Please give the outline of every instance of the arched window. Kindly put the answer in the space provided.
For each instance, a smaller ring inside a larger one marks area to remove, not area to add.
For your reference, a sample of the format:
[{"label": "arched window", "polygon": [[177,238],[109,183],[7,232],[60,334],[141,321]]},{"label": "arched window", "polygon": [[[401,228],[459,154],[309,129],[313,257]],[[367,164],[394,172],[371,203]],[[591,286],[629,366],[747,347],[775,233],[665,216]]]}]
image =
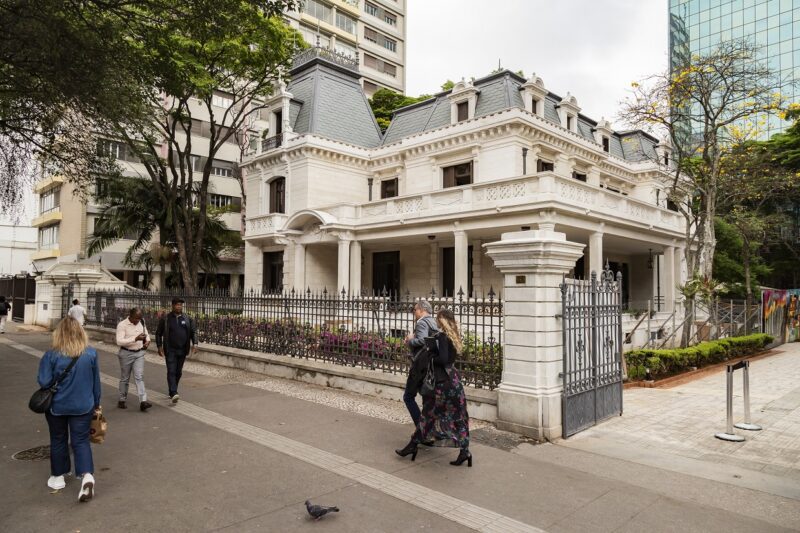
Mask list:
[{"label": "arched window", "polygon": [[269,213],[285,213],[285,195],[285,177],[277,177],[269,182]]}]

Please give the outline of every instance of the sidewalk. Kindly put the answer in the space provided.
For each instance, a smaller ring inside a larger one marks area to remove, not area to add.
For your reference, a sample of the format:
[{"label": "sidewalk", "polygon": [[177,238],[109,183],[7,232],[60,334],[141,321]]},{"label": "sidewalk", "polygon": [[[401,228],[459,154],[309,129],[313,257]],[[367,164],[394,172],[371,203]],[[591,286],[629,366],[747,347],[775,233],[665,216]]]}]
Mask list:
[{"label": "sidewalk", "polygon": [[[111,427],[105,444],[94,447],[98,491],[94,502],[77,505],[77,483],[72,479],[65,490],[52,495],[46,485],[48,463],[11,460],[12,453],[48,442],[43,418],[27,411],[26,402],[35,385],[36,357],[49,343],[47,334],[13,333],[0,338],[0,393],[3,455],[0,524],[1,531],[50,531],[55,522],[62,531],[309,531],[318,527],[331,531],[456,531],[477,530],[618,531],[787,531],[800,526],[800,501],[784,497],[552,445],[533,446],[489,428],[477,429],[473,440],[474,468],[455,468],[446,463],[457,454],[451,449],[422,449],[415,463],[397,457],[392,450],[406,443],[411,426],[391,421],[402,417],[402,405],[346,393],[191,363],[181,383],[181,401],[176,408],[166,403],[164,366],[150,361],[146,365],[145,378],[155,406],[146,415],[135,410],[135,396],[128,396],[132,407],[123,412],[115,408],[116,357],[101,347],[101,370],[105,373],[103,399]],[[342,512],[317,523],[308,520],[301,502],[307,499],[340,506]]]},{"label": "sidewalk", "polygon": [[[652,388],[635,388],[624,391],[624,414],[570,438],[564,445],[598,453],[606,453],[615,456],[621,442],[643,455],[654,453],[666,458],[691,459],[715,465],[723,464],[784,478],[794,483],[800,494],[800,342],[777,347],[778,354],[753,361],[750,368],[751,417],[754,423],[762,426],[764,430],[755,432],[735,429],[736,433],[747,438],[741,444],[714,439],[714,433],[726,431],[726,373],[724,369],[706,377],[668,389]],[[742,370],[734,374],[734,423],[743,421]]]}]

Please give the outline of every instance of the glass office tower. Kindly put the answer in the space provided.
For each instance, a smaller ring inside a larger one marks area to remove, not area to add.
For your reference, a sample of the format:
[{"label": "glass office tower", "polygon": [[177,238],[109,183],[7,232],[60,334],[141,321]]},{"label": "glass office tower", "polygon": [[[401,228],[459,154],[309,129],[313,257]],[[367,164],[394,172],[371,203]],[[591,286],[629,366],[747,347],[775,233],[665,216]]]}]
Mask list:
[{"label": "glass office tower", "polygon": [[[707,53],[720,43],[729,40],[746,38],[757,45],[773,71],[779,72],[783,85],[777,88],[789,101],[800,102],[800,83],[795,87],[792,82],[800,81],[800,0],[669,0],[669,27],[670,65],[673,69],[687,62],[692,55]],[[759,133],[759,137],[764,139],[786,128],[790,123],[775,116],[765,118],[766,124]]]}]

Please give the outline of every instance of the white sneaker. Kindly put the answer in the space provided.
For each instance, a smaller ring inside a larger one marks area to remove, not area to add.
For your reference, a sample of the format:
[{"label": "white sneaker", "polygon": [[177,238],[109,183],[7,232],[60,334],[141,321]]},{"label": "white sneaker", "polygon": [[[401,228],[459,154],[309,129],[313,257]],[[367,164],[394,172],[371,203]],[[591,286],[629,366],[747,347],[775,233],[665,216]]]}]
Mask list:
[{"label": "white sneaker", "polygon": [[79,493],[79,502],[86,502],[92,499],[94,492],[94,480],[93,475],[88,473],[83,476],[82,480],[81,489]]},{"label": "white sneaker", "polygon": [[55,490],[60,490],[65,488],[66,483],[63,475],[59,476],[50,476],[47,483],[48,487]]},{"label": "white sneaker", "polygon": [[175,404],[179,401],[179,396],[178,394],[174,394],[171,398],[172,403]]}]

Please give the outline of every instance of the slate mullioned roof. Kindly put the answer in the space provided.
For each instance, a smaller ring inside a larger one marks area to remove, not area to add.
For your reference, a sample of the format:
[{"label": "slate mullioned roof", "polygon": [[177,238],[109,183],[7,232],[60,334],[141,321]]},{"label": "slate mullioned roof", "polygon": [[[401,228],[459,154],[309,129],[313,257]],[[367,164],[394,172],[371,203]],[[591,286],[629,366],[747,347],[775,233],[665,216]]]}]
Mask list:
[{"label": "slate mullioned roof", "polygon": [[[448,98],[450,90],[435,95],[430,99],[395,111],[392,121],[383,138],[383,145],[391,144],[411,135],[443,127],[450,124],[450,102]],[[506,70],[474,81],[474,87],[478,90],[475,114],[475,118],[512,108],[524,108],[521,92],[522,86],[526,80],[514,72]],[[657,140],[640,131],[614,133],[610,141],[609,152],[616,157],[634,162],[655,158],[655,148]],[[544,102],[544,118],[556,124],[560,124],[557,108],[562,98],[549,92]],[[596,142],[592,130],[597,126],[597,122],[583,115],[578,115],[578,134],[590,142]]]},{"label": "slate mullioned roof", "polygon": [[293,131],[300,134],[311,133],[330,139],[368,148],[380,146],[382,139],[381,132],[359,82],[359,74],[326,57],[326,54],[320,54],[292,69],[293,77],[286,89],[293,97],[290,106],[290,121]]},{"label": "slate mullioned roof", "polygon": [[[293,97],[290,106],[290,120],[294,133],[311,133],[330,139],[368,148],[391,144],[409,136],[450,125],[450,91],[441,92],[427,100],[396,110],[388,130],[382,135],[359,81],[360,77],[355,63],[348,65],[347,61],[327,50],[316,49],[307,51],[306,55],[291,71],[293,77],[287,88]],[[505,70],[474,81],[474,87],[478,90],[475,114],[476,118],[508,109],[524,107],[521,90],[526,80],[518,74]],[[616,157],[634,162],[655,158],[656,139],[640,131],[614,132],[610,140],[609,152]],[[550,92],[544,100],[544,119],[560,125],[557,108],[562,98]],[[595,142],[593,131],[597,122],[583,115],[578,115],[578,135],[591,142]]]}]

